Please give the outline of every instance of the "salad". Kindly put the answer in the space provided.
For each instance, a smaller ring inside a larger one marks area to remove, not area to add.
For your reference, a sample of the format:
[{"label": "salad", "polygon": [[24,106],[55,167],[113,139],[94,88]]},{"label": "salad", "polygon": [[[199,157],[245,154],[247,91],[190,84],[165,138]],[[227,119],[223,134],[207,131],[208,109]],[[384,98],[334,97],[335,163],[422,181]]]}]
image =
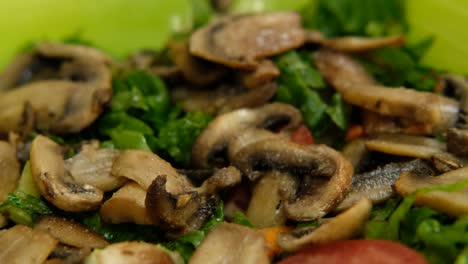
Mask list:
[{"label": "salad", "polygon": [[288,11],[229,14],[230,1],[195,0],[193,4],[193,29],[173,35],[162,50],[137,50],[124,60],[117,60],[79,35],[69,37],[60,42],[40,42],[28,44],[0,74],[0,263],[300,263],[468,263],[468,126],[468,78],[421,63],[434,40],[431,35],[415,43],[407,40],[408,25],[403,1],[361,0],[314,1],[297,12]]}]

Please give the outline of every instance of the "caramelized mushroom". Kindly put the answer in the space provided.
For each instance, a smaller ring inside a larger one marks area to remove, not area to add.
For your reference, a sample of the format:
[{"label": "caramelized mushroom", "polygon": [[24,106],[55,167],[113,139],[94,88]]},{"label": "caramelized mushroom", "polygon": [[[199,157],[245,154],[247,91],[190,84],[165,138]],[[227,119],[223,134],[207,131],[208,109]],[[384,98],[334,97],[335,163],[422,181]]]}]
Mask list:
[{"label": "caramelized mushroom", "polygon": [[79,211],[85,211],[95,209],[99,206],[103,198],[103,192],[100,190],[88,184],[80,184],[74,181],[71,175],[65,168],[61,146],[44,136],[40,135],[33,140],[31,147],[30,162],[32,175],[37,186],[41,194],[50,202],[62,210],[74,212]]},{"label": "caramelized mushroom", "polygon": [[228,16],[221,18],[216,21],[197,30],[191,35],[190,44],[190,52],[196,56],[234,68],[249,69],[254,69],[259,65],[258,60],[267,57],[282,53],[288,50],[302,46],[305,40],[305,34],[301,26],[301,19],[299,14],[290,12],[275,12],[277,13]]},{"label": "caramelized mushroom", "polygon": [[299,110],[290,105],[281,103],[273,103],[252,109],[241,109],[221,115],[214,119],[210,123],[200,135],[195,142],[192,149],[192,161],[194,165],[199,168],[209,168],[223,162],[219,160],[219,155],[226,151],[226,148],[230,140],[238,133],[248,128],[255,128],[276,129],[281,127],[285,130],[292,129],[298,126],[302,123],[302,117]]},{"label": "caramelized mushroom", "polygon": [[[5,133],[9,131],[20,131],[29,122],[33,122],[35,128],[42,130],[49,130],[57,133],[78,132],[92,123],[102,111],[102,105],[110,100],[111,94],[111,74],[108,64],[110,60],[100,52],[92,48],[77,45],[57,44],[48,43],[39,45],[36,49],[29,62],[21,64],[23,68],[19,69],[18,65],[11,65],[17,73],[9,76],[4,76],[4,82],[17,88],[7,87],[2,90],[9,90],[0,93],[0,133]],[[10,74],[13,70],[7,69],[5,74]]]},{"label": "caramelized mushroom", "polygon": [[468,129],[462,129],[456,128],[454,127],[447,130],[447,136],[446,134],[447,142],[447,151],[456,155],[461,156],[468,156]]},{"label": "caramelized mushroom", "polygon": [[16,157],[15,149],[8,143],[4,141],[0,141],[0,199],[0,203],[6,200],[9,193],[13,192],[16,190],[20,176],[20,165]]},{"label": "caramelized mushroom", "polygon": [[265,172],[274,170],[290,174],[300,179],[299,187],[294,198],[290,200],[285,204],[284,208],[288,218],[298,221],[305,221],[315,219],[323,216],[328,212],[332,210],[343,200],[349,189],[353,172],[353,167],[343,156],[334,150],[324,145],[311,145],[307,146],[296,144],[280,137],[273,139],[266,139],[250,144],[239,150],[231,162],[243,172],[250,180],[254,180],[262,176]]},{"label": "caramelized mushroom", "polygon": [[297,251],[313,243],[323,243],[354,238],[361,233],[369,217],[372,207],[372,203],[366,199],[361,199],[353,206],[339,215],[329,219],[321,219],[326,221],[317,227],[297,229],[289,233],[280,234],[278,240],[280,247],[286,251],[293,252]]},{"label": "caramelized mushroom", "polygon": [[60,242],[67,245],[72,246],[79,248],[102,248],[108,245],[108,243],[104,238],[85,227],[73,221],[63,218],[52,216],[46,216],[39,221],[35,226],[34,229],[41,230],[49,234]]},{"label": "caramelized mushroom", "polygon": [[363,108],[383,115],[392,116],[410,119],[417,123],[422,123],[430,125],[431,133],[436,134],[443,132],[449,127],[454,125],[458,115],[459,108],[456,101],[433,93],[416,91],[411,89],[401,88],[391,88],[378,85],[369,75],[361,65],[346,55],[328,50],[322,49],[315,54],[315,60],[320,71],[324,76],[343,97],[345,101]]},{"label": "caramelized mushroom", "polygon": [[239,71],[237,74],[240,81],[242,85],[248,88],[253,89],[257,88],[274,81],[274,79],[280,75],[280,70],[276,66],[271,60],[264,60],[260,62],[258,67],[253,71]]},{"label": "caramelized mushroom", "polygon": [[262,235],[252,229],[239,225],[228,223],[224,223],[211,230],[207,236],[196,250],[189,261],[189,264],[206,264],[204,263],[221,264],[256,263],[258,264],[270,263],[267,253],[267,246]]},{"label": "caramelized mushroom", "polygon": [[21,225],[17,225],[0,233],[0,248],[2,249],[0,252],[0,263],[13,263],[36,264],[41,264],[46,260],[56,246],[58,241],[44,231],[34,229]]},{"label": "caramelized mushroom", "polygon": [[238,85],[222,84],[212,89],[194,89],[191,87],[181,86],[171,90],[171,94],[173,99],[176,104],[180,104],[183,109],[188,112],[193,111],[200,111],[211,114],[217,114],[224,113],[241,108],[248,107],[258,107],[269,101],[273,97],[277,90],[277,86],[276,83],[269,83],[251,90]]},{"label": "caramelized mushroom", "polygon": [[400,35],[375,38],[371,38],[352,36],[343,37],[327,38],[323,36],[320,32],[313,31],[307,33],[307,42],[312,43],[318,44],[326,48],[332,49],[338,51],[350,53],[355,52],[362,52],[385,47],[392,46],[402,46],[405,42],[405,37]]},{"label": "caramelized mushroom", "polygon": [[[461,216],[468,213],[468,189],[466,184],[468,181],[468,168],[463,168],[451,171],[438,176],[431,175],[424,171],[408,171],[401,174],[395,185],[396,192],[402,196],[406,196],[416,191],[423,190],[416,193],[415,204],[432,208],[438,211],[443,212],[456,217]],[[464,188],[458,191],[447,192],[442,190],[432,190],[429,188],[440,185],[454,184],[458,183]]]}]

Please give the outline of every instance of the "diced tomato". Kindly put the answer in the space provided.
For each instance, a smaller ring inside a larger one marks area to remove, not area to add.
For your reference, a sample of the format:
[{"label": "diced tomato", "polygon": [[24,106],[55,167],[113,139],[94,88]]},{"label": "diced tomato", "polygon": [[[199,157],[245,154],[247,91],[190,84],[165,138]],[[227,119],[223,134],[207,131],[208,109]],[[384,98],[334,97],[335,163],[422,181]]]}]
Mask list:
[{"label": "diced tomato", "polygon": [[312,135],[310,131],[305,125],[301,125],[298,129],[293,132],[291,136],[291,140],[296,143],[303,145],[307,145],[315,143]]},{"label": "diced tomato", "polygon": [[339,241],[323,244],[319,244],[311,246],[298,253],[287,258],[279,262],[279,264],[339,264],[343,263],[352,264],[402,264],[406,263],[417,264],[426,264],[428,263],[422,255],[400,243],[384,240],[347,240],[343,241]]}]

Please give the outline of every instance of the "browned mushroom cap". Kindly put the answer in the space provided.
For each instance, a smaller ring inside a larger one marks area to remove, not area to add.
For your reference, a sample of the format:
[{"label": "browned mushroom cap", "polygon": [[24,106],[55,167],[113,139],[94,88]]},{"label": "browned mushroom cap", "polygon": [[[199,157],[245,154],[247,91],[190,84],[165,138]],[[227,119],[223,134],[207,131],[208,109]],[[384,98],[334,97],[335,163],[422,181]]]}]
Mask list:
[{"label": "browned mushroom cap", "polygon": [[232,138],[247,128],[255,128],[276,129],[282,127],[287,130],[297,127],[302,123],[302,117],[299,110],[290,105],[281,103],[273,103],[252,109],[241,109],[224,114],[219,116],[212,121],[199,136],[195,142],[192,149],[192,161],[195,167],[202,168],[209,168],[220,163],[218,155],[223,154],[226,150],[227,145]]},{"label": "browned mushroom cap", "polygon": [[116,264],[139,264],[143,263],[146,264],[181,264],[183,261],[180,255],[170,251],[161,246],[143,242],[122,242],[118,243],[112,244],[101,250],[96,250],[86,259],[86,263],[101,264],[111,263]]},{"label": "browned mushroom cap", "polygon": [[0,74],[0,92],[2,92],[14,88],[24,82],[23,79],[28,78],[27,73],[25,70],[31,63],[34,59],[34,55],[31,53],[24,53],[26,54],[21,54],[15,58],[15,60],[3,70]]},{"label": "browned mushroom cap", "polygon": [[321,219],[326,221],[326,222],[317,227],[308,228],[295,230],[290,233],[279,234],[278,241],[279,246],[286,251],[294,252],[304,248],[304,247],[313,243],[322,243],[353,238],[359,235],[362,231],[369,217],[372,207],[372,203],[366,199],[361,199],[359,202],[344,212],[330,219]]},{"label": "browned mushroom cap", "polygon": [[447,130],[446,140],[447,138],[447,151],[456,155],[463,156],[467,156],[468,154],[468,129],[451,128]]},{"label": "browned mushroom cap", "polygon": [[214,64],[211,62],[203,60],[190,54],[188,41],[171,41],[168,45],[170,55],[176,67],[178,67],[185,79],[190,83],[201,86],[208,85],[220,80],[223,76],[226,71],[224,68]]},{"label": "browned mushroom cap", "polygon": [[383,133],[392,133],[396,134],[400,133],[412,135],[427,135],[433,133],[433,126],[428,123],[422,123],[406,118],[390,116],[383,115],[378,113],[367,110],[362,110],[362,122],[364,133],[371,136],[376,135]]},{"label": "browned mushroom cap", "polygon": [[216,114],[229,112],[240,108],[249,107],[258,107],[269,101],[277,91],[277,87],[276,83],[269,83],[254,89],[247,89],[238,85],[222,84],[212,89],[195,89],[185,86],[178,87],[171,90],[171,95],[174,102],[182,107],[186,112],[196,111],[200,111],[211,114]]},{"label": "browned mushroom cap", "polygon": [[88,184],[97,188],[103,191],[111,191],[121,186],[125,182],[125,178],[114,177],[111,173],[113,163],[120,153],[120,150],[110,149],[98,149],[98,145],[89,144],[83,146],[81,151],[76,155],[66,160],[65,161],[65,169],[70,172],[72,178],[79,184]]},{"label": "browned mushroom cap", "polygon": [[302,46],[305,40],[305,34],[301,26],[301,19],[299,14],[291,12],[276,12],[276,13],[230,16],[224,17],[210,24],[199,29],[192,34],[190,41],[190,49],[191,53],[202,58],[234,68],[253,69],[258,66],[258,59],[267,57],[282,53],[288,50]]},{"label": "browned mushroom cap", "polygon": [[44,231],[34,229],[21,225],[17,225],[1,232],[0,237],[0,248],[2,249],[0,253],[0,263],[43,263],[48,257],[56,246],[58,241]]},{"label": "browned mushroom cap", "polygon": [[100,209],[100,214],[104,221],[115,223],[134,223],[142,225],[147,225],[156,224],[151,219],[145,205],[146,191],[136,183],[130,182],[126,184],[113,194],[111,198],[104,202]]},{"label": "browned mushroom cap", "polygon": [[0,134],[9,131],[20,131],[26,123],[31,122],[40,130],[50,130],[57,133],[78,132],[93,122],[101,112],[103,104],[109,101],[111,96],[111,72],[108,65],[109,61],[103,54],[92,48],[74,45],[58,44],[42,44],[37,47],[29,64],[23,64],[24,68],[15,70],[22,72],[16,76],[11,76],[12,80],[4,81],[18,88],[13,90],[0,93]]},{"label": "browned mushroom cap", "polygon": [[280,70],[276,66],[271,60],[264,60],[259,63],[259,66],[255,70],[251,71],[244,71],[244,70],[237,72],[238,77],[242,85],[248,88],[253,89],[260,87],[266,84],[271,83],[274,79],[280,75]]},{"label": "browned mushroom cap", "polygon": [[216,201],[211,195],[219,189],[229,187],[237,183],[241,180],[240,173],[237,169],[230,167],[218,170],[198,188],[195,188],[184,175],[179,174],[170,164],[151,152],[135,150],[128,150],[122,152],[113,165],[112,174],[119,177],[125,177],[133,180],[139,184],[147,192],[145,200],[145,204],[149,215],[152,222],[158,224],[163,228],[175,231],[185,232],[199,228],[211,213]]},{"label": "browned mushroom cap", "polygon": [[267,139],[248,145],[239,151],[231,161],[232,164],[240,169],[249,179],[254,180],[262,176],[264,172],[273,170],[285,172],[300,178],[301,182],[294,198],[290,200],[286,203],[284,208],[289,219],[300,221],[305,221],[319,218],[335,208],[345,197],[349,189],[353,172],[353,167],[341,154],[330,148],[324,145],[317,145],[303,146],[278,137],[275,139]]},{"label": "browned mushroom cap", "polygon": [[39,221],[35,226],[34,229],[45,231],[60,242],[67,245],[72,246],[79,248],[103,248],[109,244],[104,238],[85,227],[75,222],[68,219],[52,216],[46,216]]},{"label": "browned mushroom cap", "polygon": [[20,175],[20,165],[16,157],[16,152],[14,148],[8,143],[4,141],[0,141],[0,199],[0,203],[6,200],[9,193],[14,192],[17,187]]},{"label": "browned mushroom cap", "polygon": [[223,223],[212,230],[196,250],[189,261],[189,264],[222,263],[226,264],[249,263],[254,263],[263,264],[270,263],[267,253],[267,246],[262,235],[254,230],[243,226],[229,223]]},{"label": "browned mushroom cap", "polygon": [[327,38],[319,32],[315,31],[310,31],[312,32],[307,32],[307,43],[313,43],[318,44],[324,47],[338,51],[345,52],[362,52],[389,46],[400,46],[404,44],[405,40],[404,36],[399,35],[395,36],[391,36],[376,38],[372,38],[352,36],[346,37]]},{"label": "browned mushroom cap", "polygon": [[387,200],[395,194],[393,187],[402,172],[415,170],[422,171],[427,171],[428,173],[435,173],[433,165],[426,161],[418,159],[412,161],[399,163],[390,163],[371,171],[354,175],[352,179],[352,184],[349,192],[344,200],[334,210],[341,211],[350,207],[363,198],[369,199],[374,204]]},{"label": "browned mushroom cap", "polygon": [[468,189],[466,184],[468,181],[468,168],[463,168],[451,171],[438,176],[430,175],[423,171],[410,171],[402,173],[395,184],[395,189],[399,195],[406,196],[418,190],[434,186],[458,183],[465,187],[462,190],[454,192],[446,192],[441,190],[416,192],[415,204],[429,207],[456,217],[464,215],[468,213]]},{"label": "browned mushroom cap", "polygon": [[379,113],[383,115],[407,118],[418,123],[426,123],[431,125],[431,132],[435,134],[445,131],[449,127],[454,125],[458,116],[458,103],[454,100],[433,93],[416,91],[411,89],[401,88],[389,88],[376,84],[363,67],[347,55],[329,50],[322,49],[315,54],[315,60],[320,71],[329,82],[333,85],[336,90],[342,94],[345,101],[371,111]]},{"label": "browned mushroom cap", "polygon": [[93,186],[86,184],[81,185],[74,181],[70,174],[65,168],[62,150],[60,146],[46,137],[39,135],[33,141],[31,147],[30,160],[32,176],[41,194],[50,202],[59,208],[66,211],[83,211],[95,209],[99,206],[103,198],[103,192]]}]

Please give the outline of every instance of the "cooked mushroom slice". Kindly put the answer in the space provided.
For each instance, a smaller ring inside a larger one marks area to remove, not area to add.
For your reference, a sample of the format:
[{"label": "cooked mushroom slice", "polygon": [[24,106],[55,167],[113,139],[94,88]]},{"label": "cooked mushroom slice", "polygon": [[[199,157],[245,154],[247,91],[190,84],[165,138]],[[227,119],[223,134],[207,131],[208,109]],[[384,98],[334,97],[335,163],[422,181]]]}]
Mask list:
[{"label": "cooked mushroom slice", "polygon": [[[17,89],[0,93],[0,132],[5,133],[9,131],[19,131],[27,123],[34,122],[35,128],[42,130],[50,130],[57,133],[78,132],[93,122],[102,110],[102,105],[109,101],[112,92],[111,87],[111,74],[108,64],[109,60],[100,52],[92,48],[74,45],[58,44],[43,44],[38,46],[31,61],[23,70],[21,79],[9,82],[17,86]],[[30,117],[34,116],[33,122]]]},{"label": "cooked mushroom slice", "polygon": [[388,116],[367,110],[362,110],[362,123],[364,130],[364,134],[371,136],[380,134],[385,133],[417,135],[428,135],[433,133],[433,126],[428,123],[415,122],[415,121],[407,118]]},{"label": "cooked mushroom slice", "polygon": [[223,84],[213,89],[194,89],[190,87],[179,87],[171,90],[171,94],[173,99],[176,104],[180,104],[185,111],[202,111],[211,114],[225,113],[237,109],[247,107],[258,107],[269,101],[274,95],[277,89],[277,85],[274,83],[269,83],[254,89],[246,89],[242,86],[236,85]]},{"label": "cooked mushroom slice", "polygon": [[443,75],[441,79],[443,82],[442,87],[443,89],[442,93],[454,94],[457,98],[459,100],[460,110],[459,120],[457,125],[463,128],[468,128],[468,81],[465,77],[461,76],[453,75]]},{"label": "cooked mushroom slice", "polygon": [[40,264],[44,262],[56,246],[58,241],[44,231],[38,230],[34,230],[28,227],[21,225],[17,225],[7,230],[3,231],[0,235],[0,259],[0,263],[13,263],[36,264]]},{"label": "cooked mushroom slice", "polygon": [[185,79],[189,82],[196,85],[203,86],[208,85],[214,83],[222,78],[226,70],[218,65],[216,65],[211,62],[203,60],[190,54],[188,41],[171,41],[168,45],[170,55],[174,63],[180,70]]},{"label": "cooked mushroom slice", "polygon": [[46,216],[39,221],[35,226],[34,229],[41,230],[49,234],[60,242],[67,245],[72,246],[79,248],[103,248],[109,244],[104,238],[85,227],[73,221],[64,218],[52,216]]},{"label": "cooked mushroom slice", "polygon": [[24,71],[31,63],[33,61],[34,57],[32,53],[26,53],[20,55],[16,57],[14,61],[3,70],[0,74],[0,92],[2,92],[14,88],[24,82],[24,78],[28,78],[28,73]]},{"label": "cooked mushroom slice", "polygon": [[267,172],[256,184],[253,190],[252,196],[246,214],[248,218],[256,227],[260,228],[284,225],[287,219],[284,210],[284,205],[282,201],[287,201],[293,199],[298,186],[297,179],[286,173],[281,173],[277,171],[273,171],[271,172]]},{"label": "cooked mushroom slice", "polygon": [[132,182],[129,182],[112,195],[112,197],[103,204],[100,209],[100,214],[104,221],[114,223],[134,223],[142,225],[149,225],[156,224],[151,219],[145,205],[146,191],[136,183]]},{"label": "cooked mushroom slice", "polygon": [[239,71],[237,74],[240,81],[242,85],[248,88],[253,89],[260,87],[268,83],[271,83],[274,79],[280,75],[280,70],[276,66],[271,60],[264,60],[260,62],[258,67],[253,71]]},{"label": "cooked mushroom slice", "polygon": [[267,253],[267,246],[262,235],[252,229],[239,225],[228,223],[223,223],[212,230],[196,250],[189,261],[189,264],[203,264],[207,263],[218,264],[239,264],[256,263],[260,264],[265,263],[270,263]]},{"label": "cooked mushroom slice", "polygon": [[218,189],[229,187],[239,182],[241,179],[239,171],[233,167],[218,170],[198,188],[194,187],[185,176],[180,174],[167,162],[150,152],[135,150],[128,150],[122,152],[115,162],[112,171],[112,175],[120,177],[125,177],[133,180],[139,184],[143,189],[147,191],[145,203],[150,218],[153,223],[157,223],[163,228],[175,231],[186,232],[200,227],[212,212],[215,200],[211,195]]},{"label": "cooked mushroom slice", "polygon": [[168,55],[169,51],[167,47],[158,52],[151,50],[142,50],[130,55],[126,62],[125,61],[124,67],[133,70],[144,70],[161,77],[166,81],[171,81],[182,78],[182,74],[179,68],[173,64]]},{"label": "cooked mushroom slice", "polygon": [[91,248],[87,247],[83,248],[78,248],[61,244],[59,244],[53,251],[47,260],[47,261],[42,264],[64,264],[83,263],[84,259],[91,254]]},{"label": "cooked mushroom slice", "polygon": [[353,166],[342,155],[331,148],[324,145],[299,145],[279,137],[275,139],[267,139],[249,145],[238,151],[236,155],[231,161],[232,164],[240,169],[249,179],[254,180],[262,176],[264,172],[274,170],[289,173],[294,176],[299,178],[301,182],[294,198],[288,201],[284,207],[286,213],[289,219],[300,221],[305,221],[319,218],[335,208],[345,197],[349,189],[353,172]]},{"label": "cooked mushroom slice", "polygon": [[456,101],[433,93],[416,91],[411,89],[401,88],[391,88],[376,84],[363,67],[351,58],[344,54],[327,50],[321,50],[315,53],[315,59],[317,66],[326,79],[332,84],[337,91],[341,93],[345,101],[371,111],[379,113],[383,115],[407,118],[418,123],[426,123],[430,125],[432,134],[437,134],[444,131],[448,128],[453,126],[457,120],[459,108]]},{"label": "cooked mushroom slice", "polygon": [[208,126],[199,136],[195,142],[192,149],[192,161],[195,166],[199,168],[209,168],[217,164],[221,163],[218,156],[225,151],[230,139],[242,131],[248,128],[263,128],[273,130],[283,127],[283,130],[293,129],[299,126],[302,122],[302,116],[299,110],[290,105],[281,103],[273,103],[252,109],[241,109],[221,115],[214,119]]},{"label": "cooked mushroom slice", "polygon": [[381,152],[394,155],[426,159],[433,161],[435,166],[442,171],[448,171],[462,167],[465,162],[452,155],[449,153],[445,152],[445,144],[436,140],[436,139],[424,137],[398,134],[382,134],[374,138],[366,141],[366,146],[368,150]]},{"label": "cooked mushroom slice", "polygon": [[451,128],[447,130],[446,140],[447,138],[447,151],[456,155],[461,156],[467,156],[468,154],[468,129]]},{"label": "cooked mushroom slice", "polygon": [[396,181],[402,172],[414,170],[425,171],[428,173],[435,173],[434,169],[430,163],[423,160],[417,159],[412,161],[400,163],[390,163],[369,172],[357,174],[353,176],[351,188],[345,199],[337,206],[336,210],[341,211],[350,207],[363,198],[367,198],[375,204],[386,200],[394,195],[393,187]]},{"label": "cooked mushroom slice", "polygon": [[363,139],[356,139],[346,144],[341,152],[344,157],[352,164],[353,168],[357,168],[368,152],[365,144],[365,140]]},{"label": "cooked mushroom slice", "polygon": [[307,228],[295,230],[290,233],[279,234],[278,243],[285,251],[294,252],[299,250],[312,243],[323,243],[340,240],[350,239],[355,237],[361,233],[369,217],[372,207],[372,203],[366,199],[361,199],[353,206],[347,210],[333,218],[329,219],[323,224],[317,227]]},{"label": "cooked mushroom slice", "polygon": [[62,151],[60,146],[46,137],[39,135],[34,140],[31,146],[30,162],[32,175],[37,186],[41,194],[50,202],[59,208],[65,211],[83,211],[95,209],[99,206],[103,198],[103,192],[100,190],[88,184],[79,184],[73,180],[70,174],[65,168]]},{"label": "cooked mushroom slice", "polygon": [[14,192],[17,187],[20,175],[20,165],[16,157],[15,149],[8,143],[4,141],[0,141],[0,203],[6,200],[9,193]]},{"label": "cooked mushroom slice", "polygon": [[402,46],[405,42],[405,37],[400,35],[375,38],[370,38],[353,36],[345,37],[327,38],[319,32],[313,31],[307,33],[307,42],[312,43],[318,44],[327,48],[335,50],[349,53],[354,52],[363,52],[375,49],[391,46]]},{"label": "cooked mushroom slice", "polygon": [[[416,196],[415,204],[429,207],[456,217],[464,215],[468,213],[468,188],[466,183],[468,182],[468,168],[463,168],[451,171],[438,176],[428,175],[427,173],[418,171],[410,171],[402,173],[395,184],[395,188],[397,193],[403,196],[406,196],[418,190],[435,187],[435,190],[431,191],[422,191],[417,193]],[[464,188],[460,191],[448,192],[441,190],[437,190],[438,185],[454,184],[458,183]]]},{"label": "cooked mushroom slice", "polygon": [[120,151],[113,149],[100,149],[95,145],[89,144],[82,147],[82,151],[71,158],[65,160],[65,169],[70,172],[72,178],[79,184],[88,184],[97,188],[103,191],[111,191],[121,186],[124,182],[126,178],[118,178],[111,175],[111,171],[113,163],[120,153]]},{"label": "cooked mushroom slice", "polygon": [[86,259],[86,263],[93,264],[105,264],[109,263],[118,264],[179,264],[185,263],[179,254],[170,251],[161,246],[143,242],[121,242],[110,245],[102,250],[96,250]]},{"label": "cooked mushroom slice", "polygon": [[291,12],[275,12],[277,13],[228,16],[221,18],[214,22],[195,31],[192,35],[190,41],[190,49],[191,53],[202,58],[234,68],[253,69],[258,66],[258,59],[267,57],[282,53],[288,50],[302,46],[305,40],[305,34],[301,26],[301,19],[299,14]]}]

